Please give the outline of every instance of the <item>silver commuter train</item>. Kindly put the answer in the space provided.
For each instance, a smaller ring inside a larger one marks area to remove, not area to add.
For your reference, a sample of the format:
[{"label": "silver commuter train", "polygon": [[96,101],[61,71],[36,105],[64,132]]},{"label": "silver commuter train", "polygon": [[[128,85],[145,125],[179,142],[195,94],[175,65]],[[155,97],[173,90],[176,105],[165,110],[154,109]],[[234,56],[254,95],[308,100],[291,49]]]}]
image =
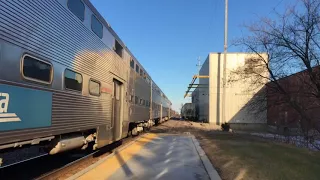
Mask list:
[{"label": "silver commuter train", "polygon": [[88,0],[38,0],[34,1],[14,0],[10,1],[0,0],[0,158],[0,168],[13,162],[5,158],[13,153],[20,153],[23,148],[37,147],[46,153],[53,154],[76,148],[86,148],[91,142],[94,149],[105,146],[130,134],[136,134],[146,128],[170,118],[171,103],[108,24]]}]

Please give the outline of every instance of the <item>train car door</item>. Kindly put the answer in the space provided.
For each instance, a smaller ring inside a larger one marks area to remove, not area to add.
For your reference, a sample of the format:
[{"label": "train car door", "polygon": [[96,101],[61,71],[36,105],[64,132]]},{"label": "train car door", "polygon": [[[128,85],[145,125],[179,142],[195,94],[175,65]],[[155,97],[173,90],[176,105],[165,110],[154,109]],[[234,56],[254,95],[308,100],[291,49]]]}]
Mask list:
[{"label": "train car door", "polygon": [[113,105],[112,118],[113,136],[114,140],[118,140],[121,136],[121,118],[122,100],[122,83],[115,79],[113,81]]}]

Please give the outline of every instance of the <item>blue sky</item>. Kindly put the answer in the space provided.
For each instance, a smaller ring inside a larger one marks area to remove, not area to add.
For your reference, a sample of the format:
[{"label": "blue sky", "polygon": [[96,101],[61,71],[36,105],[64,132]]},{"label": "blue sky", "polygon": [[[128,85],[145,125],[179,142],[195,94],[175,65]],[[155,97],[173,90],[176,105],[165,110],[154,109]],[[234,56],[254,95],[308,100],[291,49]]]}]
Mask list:
[{"label": "blue sky", "polygon": [[[201,62],[203,63],[209,52],[219,52],[223,51],[224,26],[224,0],[90,0],[115,31],[151,76],[152,78],[172,102],[174,110],[179,110],[181,103],[189,102],[190,98],[183,99],[183,96],[191,80],[193,75],[197,73],[197,57],[201,56]],[[244,36],[249,33],[243,27],[244,24],[249,24],[256,21],[261,17],[272,17],[273,9],[282,12],[285,6],[297,0],[229,0],[229,44],[235,39]],[[241,50],[241,47],[231,47],[227,50],[233,52]]]}]

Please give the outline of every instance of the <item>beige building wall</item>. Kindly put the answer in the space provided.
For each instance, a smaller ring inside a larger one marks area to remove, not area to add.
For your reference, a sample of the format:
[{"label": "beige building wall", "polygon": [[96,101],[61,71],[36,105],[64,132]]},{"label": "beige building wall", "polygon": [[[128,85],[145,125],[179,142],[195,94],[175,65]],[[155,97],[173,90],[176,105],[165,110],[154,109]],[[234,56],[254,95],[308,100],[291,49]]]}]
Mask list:
[{"label": "beige building wall", "polygon": [[210,78],[209,79],[209,102],[210,100],[209,107],[209,111],[210,109],[209,116],[209,123],[211,123],[220,124],[221,120],[222,110],[221,108],[222,100],[221,96],[222,92],[222,87],[223,81],[222,83],[223,67],[223,58],[221,54],[222,53],[210,53],[209,56],[209,65],[210,69],[209,74]]},{"label": "beige building wall", "polygon": [[[226,73],[227,77],[226,94],[225,114],[227,123],[247,124],[266,123],[266,112],[261,112],[259,116],[256,116],[253,112],[249,110],[248,104],[257,93],[264,93],[264,85],[262,85],[253,91],[247,92],[248,86],[251,85],[244,81],[239,81],[231,83],[229,81],[232,75],[234,77],[234,70],[245,65],[246,59],[254,57],[254,54],[242,53],[227,53]],[[204,63],[200,71],[200,75],[209,75],[210,79],[200,79],[198,84],[210,86],[207,88],[199,88],[199,100],[198,104],[199,110],[199,120],[206,119],[206,122],[217,124],[221,124],[223,120],[222,116],[223,90],[223,71],[224,53],[210,53],[207,59]],[[267,54],[263,53],[261,55],[267,59]]]}]

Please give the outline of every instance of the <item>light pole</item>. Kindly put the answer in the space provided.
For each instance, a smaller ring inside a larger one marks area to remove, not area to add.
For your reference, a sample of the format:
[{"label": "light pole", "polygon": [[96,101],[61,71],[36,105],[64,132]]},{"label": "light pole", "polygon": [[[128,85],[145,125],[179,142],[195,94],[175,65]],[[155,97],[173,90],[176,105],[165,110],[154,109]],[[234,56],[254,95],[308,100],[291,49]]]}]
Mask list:
[{"label": "light pole", "polygon": [[222,123],[225,123],[226,121],[226,106],[225,108],[226,100],[226,68],[227,54],[227,50],[228,28],[228,0],[225,0],[225,20],[224,37],[224,53],[223,70],[223,85],[222,108]]}]

